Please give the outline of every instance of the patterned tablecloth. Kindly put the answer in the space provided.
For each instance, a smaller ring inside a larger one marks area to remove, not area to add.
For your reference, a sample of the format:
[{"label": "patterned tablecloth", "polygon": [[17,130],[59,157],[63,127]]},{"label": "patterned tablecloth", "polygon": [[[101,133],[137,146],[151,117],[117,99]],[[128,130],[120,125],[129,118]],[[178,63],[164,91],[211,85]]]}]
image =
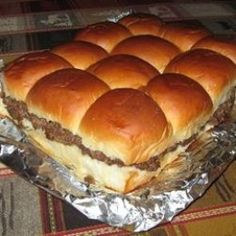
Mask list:
[{"label": "patterned tablecloth", "polygon": [[[52,0],[38,1],[10,0],[8,1],[0,1],[0,57],[6,63],[26,52],[46,49],[71,39],[75,31],[82,26],[106,19],[114,20],[119,15],[131,12],[144,12],[156,14],[167,21],[182,20],[204,25],[217,35],[227,35],[236,40],[236,4],[231,1],[203,2],[199,3],[181,1],[181,3],[170,2],[118,0],[114,1],[108,0],[104,1],[80,0]],[[79,212],[66,203],[35,187],[17,176],[9,169],[0,164],[0,234],[6,236],[29,236],[40,235],[49,236],[101,235],[133,235],[122,229],[112,227],[97,221],[88,219]],[[200,236],[204,235],[213,236],[236,236],[236,162],[234,161],[224,174],[209,188],[205,195],[195,202],[186,210],[174,218],[172,222],[157,227],[148,232],[136,235],[185,236]],[[96,9],[94,4],[96,1]]]}]

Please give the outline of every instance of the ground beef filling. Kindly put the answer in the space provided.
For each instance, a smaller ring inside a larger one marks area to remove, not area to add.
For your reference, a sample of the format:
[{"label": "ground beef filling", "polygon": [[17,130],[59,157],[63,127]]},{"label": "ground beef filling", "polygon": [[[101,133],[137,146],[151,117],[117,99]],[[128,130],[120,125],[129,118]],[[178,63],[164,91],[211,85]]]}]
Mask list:
[{"label": "ground beef filling", "polygon": [[[117,165],[121,167],[127,166],[119,159],[111,159],[103,153],[99,151],[95,151],[91,150],[83,145],[80,137],[70,132],[69,130],[62,128],[60,124],[56,122],[48,121],[46,119],[38,117],[34,114],[29,113],[26,104],[23,102],[18,101],[9,97],[3,97],[3,101],[6,106],[9,113],[13,119],[17,120],[18,123],[21,127],[23,119],[26,119],[30,121],[35,129],[42,129],[49,140],[56,141],[62,143],[66,145],[76,145],[81,150],[83,154],[89,155],[92,159],[96,159],[100,161],[104,162],[109,165]],[[156,157],[152,157],[147,161],[142,163],[130,165],[135,167],[141,170],[153,171],[157,170],[160,166],[159,160],[159,156],[154,156]]]},{"label": "ground beef filling", "polygon": [[[62,143],[66,145],[76,145],[81,150],[84,155],[86,154],[90,156],[92,159],[96,159],[100,161],[104,162],[109,165],[117,165],[121,167],[127,166],[119,159],[112,159],[108,157],[102,152],[98,151],[91,150],[83,145],[80,137],[70,132],[69,130],[62,128],[60,124],[56,122],[48,121],[46,119],[37,117],[36,115],[29,113],[26,104],[23,102],[18,101],[9,97],[3,97],[3,101],[6,106],[9,113],[13,119],[17,120],[19,125],[22,125],[22,121],[24,118],[29,120],[32,124],[35,129],[42,129],[49,140],[56,141]],[[151,157],[148,161],[142,163],[130,165],[135,167],[141,170],[152,171],[156,171],[160,166],[159,159],[167,153],[170,152],[175,151],[179,144],[180,145],[185,146],[192,142],[196,137],[196,135],[194,135],[188,139],[176,144],[171,147],[167,149],[160,155]],[[216,125],[226,120],[230,113],[234,104],[235,96],[235,89],[232,89],[227,100],[219,106],[219,107],[208,122],[211,124]]]},{"label": "ground beef filling", "polygon": [[223,122],[228,119],[230,115],[234,105],[235,99],[235,88],[233,88],[230,92],[226,100],[226,101],[221,104],[220,105],[214,113],[212,117],[208,122],[214,126],[218,124]]}]

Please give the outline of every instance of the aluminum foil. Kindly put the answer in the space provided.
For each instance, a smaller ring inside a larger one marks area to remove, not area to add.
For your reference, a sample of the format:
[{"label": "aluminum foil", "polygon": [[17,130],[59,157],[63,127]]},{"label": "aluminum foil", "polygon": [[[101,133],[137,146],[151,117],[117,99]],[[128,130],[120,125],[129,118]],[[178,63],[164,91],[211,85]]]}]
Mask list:
[{"label": "aluminum foil", "polygon": [[162,172],[159,178],[141,189],[125,195],[105,191],[81,182],[66,168],[62,166],[33,146],[17,126],[8,119],[4,118],[0,119],[0,160],[22,177],[33,184],[66,201],[88,217],[92,219],[96,219],[114,226],[123,227],[132,231],[138,232],[148,230],[164,222],[171,221],[175,215],[187,208],[187,206],[202,195],[209,186],[226,168],[234,159],[236,151],[236,123],[234,123],[236,116],[233,112],[232,118],[210,131],[204,133],[188,147],[170,167]]}]

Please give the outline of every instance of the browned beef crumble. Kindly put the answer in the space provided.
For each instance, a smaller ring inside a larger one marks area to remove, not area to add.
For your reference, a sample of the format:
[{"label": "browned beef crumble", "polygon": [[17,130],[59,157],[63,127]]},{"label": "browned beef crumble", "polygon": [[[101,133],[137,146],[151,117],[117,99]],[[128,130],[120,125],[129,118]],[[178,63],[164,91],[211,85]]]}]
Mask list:
[{"label": "browned beef crumble", "polygon": [[235,99],[235,88],[233,88],[229,94],[229,95],[225,102],[221,104],[220,105],[217,109],[212,117],[209,121],[210,124],[216,125],[223,122],[228,119],[231,113],[232,109],[234,105]]},{"label": "browned beef crumble", "polygon": [[[3,96],[3,101],[6,106],[9,113],[13,119],[17,120],[20,125],[21,125],[24,118],[28,119],[32,124],[35,129],[42,129],[49,140],[56,141],[62,143],[66,145],[76,145],[82,152],[82,154],[87,154],[93,159],[104,162],[109,165],[117,165],[121,167],[126,166],[123,161],[118,159],[110,158],[100,151],[92,150],[86,147],[82,144],[81,137],[72,133],[68,130],[64,128],[62,128],[60,124],[56,122],[48,121],[46,119],[37,117],[35,114],[29,113],[26,105],[24,102],[18,101],[8,96],[8,97]],[[135,167],[141,170],[152,171],[156,171],[160,167],[160,163],[159,159],[167,153],[170,152],[175,151],[179,144],[180,145],[185,146],[195,139],[197,135],[193,135],[192,137],[174,145],[171,147],[165,150],[162,154],[152,157],[147,161],[141,163],[129,165]],[[233,89],[229,96],[229,99],[220,106],[209,121],[209,123],[218,124],[224,121],[230,113],[234,104],[235,96],[235,89]]]},{"label": "browned beef crumble", "polygon": [[28,119],[28,112],[26,104],[22,102],[18,102],[12,98],[3,96],[3,102],[6,106],[8,112],[14,120],[18,120],[17,121],[20,126],[22,125],[22,121],[24,118]]},{"label": "browned beef crumble", "polygon": [[[18,101],[10,97],[3,97],[3,101],[6,106],[9,113],[13,119],[17,120],[18,123],[22,125],[22,120],[25,118],[29,120],[32,124],[35,129],[42,129],[49,140],[56,141],[62,143],[66,145],[76,145],[82,152],[82,154],[87,154],[93,159],[104,162],[109,165],[117,165],[121,167],[126,166],[123,161],[117,159],[112,159],[108,157],[100,151],[94,151],[86,147],[82,144],[81,137],[72,133],[68,130],[64,128],[62,128],[60,124],[56,122],[48,121],[46,119],[37,117],[35,114],[29,113],[26,105],[24,102]],[[135,167],[141,170],[153,171],[157,170],[160,166],[159,159],[158,161],[158,156],[150,158],[151,159],[147,161],[142,163],[129,165]]]}]

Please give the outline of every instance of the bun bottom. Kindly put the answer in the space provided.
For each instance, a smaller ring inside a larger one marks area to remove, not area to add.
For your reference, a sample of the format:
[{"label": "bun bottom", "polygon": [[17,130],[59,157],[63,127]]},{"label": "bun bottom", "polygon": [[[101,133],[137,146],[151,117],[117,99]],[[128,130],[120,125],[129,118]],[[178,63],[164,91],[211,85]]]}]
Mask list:
[{"label": "bun bottom", "polygon": [[2,83],[4,82],[2,82],[4,78],[4,77],[3,73],[0,73],[0,96],[1,94],[0,99],[0,117],[10,117],[10,116],[3,102],[2,95],[3,97],[3,85]]},{"label": "bun bottom", "polygon": [[[69,169],[80,181],[85,182],[89,182],[96,185],[105,190],[110,190],[122,193],[127,193],[148,182],[157,174],[161,171],[161,168],[154,172],[147,171],[138,169],[132,166],[126,167],[120,167],[116,165],[108,165],[105,163],[91,158],[87,155],[83,155],[81,151],[77,146],[73,145],[66,145],[53,141],[47,139],[42,130],[34,130],[28,128],[24,130],[30,141],[41,150],[51,157],[56,161]],[[24,126],[28,126],[29,121],[24,121]]]},{"label": "bun bottom", "polygon": [[10,119],[10,116],[3,102],[3,100],[4,99],[0,98],[0,117],[9,117]]}]

